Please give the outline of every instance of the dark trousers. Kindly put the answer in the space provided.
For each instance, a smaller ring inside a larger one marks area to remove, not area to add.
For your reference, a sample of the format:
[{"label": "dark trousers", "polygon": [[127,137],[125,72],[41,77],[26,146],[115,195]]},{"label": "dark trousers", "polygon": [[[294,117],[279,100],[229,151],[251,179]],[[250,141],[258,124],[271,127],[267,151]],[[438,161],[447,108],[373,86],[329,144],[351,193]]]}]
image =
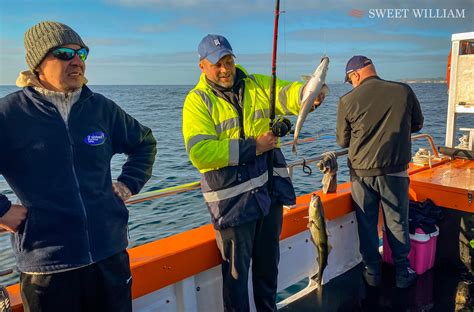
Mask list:
[{"label": "dark trousers", "polygon": [[380,255],[378,251],[379,241],[377,226],[378,222],[379,208],[381,202],[387,239],[392,251],[392,255],[393,261],[397,269],[404,269],[409,266],[409,261],[407,257],[410,249],[410,243],[408,222],[409,202],[408,194],[409,182],[409,178],[405,177],[390,176],[358,177],[354,175],[351,178],[352,185],[351,186],[352,197],[358,223],[358,231],[360,243],[360,250],[364,263],[370,272],[375,273],[380,273]]},{"label": "dark trousers", "polygon": [[249,311],[248,282],[249,266],[252,259],[252,279],[255,305],[258,311],[276,311],[276,301],[277,281],[279,257],[279,238],[282,227],[282,206],[275,206],[270,208],[270,213],[265,217],[257,221],[222,230],[216,231],[216,240],[223,259],[222,268],[224,311]]},{"label": "dark trousers", "polygon": [[132,311],[131,298],[131,276],[128,253],[124,251],[113,256],[88,266],[60,273],[44,274],[27,274],[21,273],[20,280],[21,294],[25,312],[60,312],[122,311]]},{"label": "dark trousers", "polygon": [[461,218],[461,225],[460,240],[459,238],[460,244],[460,259],[464,264],[467,270],[472,276],[474,273],[474,247],[471,242],[474,242],[474,214],[470,214],[466,213]]}]

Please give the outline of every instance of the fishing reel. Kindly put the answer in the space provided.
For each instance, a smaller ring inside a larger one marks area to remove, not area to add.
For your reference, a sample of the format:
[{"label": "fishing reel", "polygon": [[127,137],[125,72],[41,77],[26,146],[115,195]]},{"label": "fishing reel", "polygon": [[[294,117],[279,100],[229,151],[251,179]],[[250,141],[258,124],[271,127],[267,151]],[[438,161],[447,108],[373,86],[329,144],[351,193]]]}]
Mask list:
[{"label": "fishing reel", "polygon": [[281,117],[274,121],[271,129],[273,134],[277,137],[281,137],[285,136],[290,132],[292,125],[290,120],[286,118],[282,117]]}]

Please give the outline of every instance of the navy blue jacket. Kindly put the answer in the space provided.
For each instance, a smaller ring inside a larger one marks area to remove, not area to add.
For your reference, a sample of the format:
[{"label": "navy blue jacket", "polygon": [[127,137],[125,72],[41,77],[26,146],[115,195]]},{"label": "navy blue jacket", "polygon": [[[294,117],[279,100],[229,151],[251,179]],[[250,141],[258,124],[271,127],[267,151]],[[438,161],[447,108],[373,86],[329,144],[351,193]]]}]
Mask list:
[{"label": "navy blue jacket", "polygon": [[[127,236],[128,210],[121,199],[113,193],[110,166],[112,155],[123,152],[129,156],[118,179],[127,185],[134,195],[138,193],[150,176],[156,153],[156,142],[150,129],[143,126],[112,101],[84,86],[79,100],[72,106],[67,125],[54,105],[48,102],[29,87],[0,99],[0,172],[28,211],[26,220],[12,238],[18,269],[23,272],[45,272],[85,265],[102,260],[125,249],[128,243]],[[6,197],[0,195],[0,217],[8,210],[10,205]]]}]

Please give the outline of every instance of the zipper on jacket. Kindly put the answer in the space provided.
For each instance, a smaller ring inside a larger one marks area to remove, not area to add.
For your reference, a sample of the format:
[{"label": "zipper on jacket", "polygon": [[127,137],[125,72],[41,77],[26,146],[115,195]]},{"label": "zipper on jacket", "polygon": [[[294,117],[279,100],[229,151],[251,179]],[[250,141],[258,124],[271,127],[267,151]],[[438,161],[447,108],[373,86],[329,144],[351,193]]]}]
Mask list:
[{"label": "zipper on jacket", "polygon": [[91,251],[91,246],[89,232],[88,222],[88,218],[86,210],[82,196],[80,191],[80,187],[76,172],[74,165],[74,142],[71,134],[69,130],[69,126],[68,125],[73,108],[79,104],[79,103],[84,101],[88,99],[94,95],[92,93],[84,98],[79,98],[77,102],[72,106],[68,116],[67,121],[63,119],[58,109],[54,104],[48,105],[44,105],[44,103],[34,97],[28,96],[28,92],[26,95],[34,102],[38,102],[38,105],[52,108],[63,123],[65,127],[69,142],[70,146],[72,161],[73,161],[72,166],[73,173],[75,182],[78,190],[78,194],[82,209],[84,214],[85,220],[85,225],[86,237],[88,244],[88,252],[90,263],[93,263],[93,259]]},{"label": "zipper on jacket", "polygon": [[86,237],[88,244],[89,250],[88,252],[91,263],[93,263],[93,260],[91,252],[91,247],[89,234],[88,223],[88,217],[83,200],[80,189],[80,187],[76,172],[74,165],[74,147],[73,149],[74,144],[70,133],[68,125],[66,123],[66,129],[70,143],[70,147],[72,160],[73,161],[72,168],[75,182],[78,189],[78,194],[81,205],[85,218],[85,225]]},{"label": "zipper on jacket", "polygon": [[69,142],[71,154],[72,162],[72,169],[74,178],[78,191],[78,195],[84,215],[85,219],[85,227],[86,237],[88,244],[88,249],[89,249],[88,253],[90,262],[93,263],[93,259],[91,251],[91,247],[89,234],[88,223],[88,218],[83,199],[81,194],[80,187],[76,172],[74,165],[74,142],[71,134],[69,128],[69,121],[73,107],[72,106],[67,119],[67,123],[61,116],[58,109],[54,105],[54,108],[59,117],[63,122],[65,126]]}]

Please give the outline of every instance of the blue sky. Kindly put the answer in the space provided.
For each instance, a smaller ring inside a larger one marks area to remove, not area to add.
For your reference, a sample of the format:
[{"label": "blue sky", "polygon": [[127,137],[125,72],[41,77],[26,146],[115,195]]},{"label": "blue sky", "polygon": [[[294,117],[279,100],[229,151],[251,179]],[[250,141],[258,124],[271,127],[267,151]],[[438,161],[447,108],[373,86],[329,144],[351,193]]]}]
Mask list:
[{"label": "blue sky", "polygon": [[[30,0],[2,0],[0,14],[0,85],[12,85],[20,71],[26,69],[23,44],[23,34],[31,26],[43,20],[60,21],[70,26],[78,32],[91,50],[87,63],[86,76],[91,84],[194,84],[200,72],[198,67],[197,46],[202,37],[209,33],[223,34],[228,38],[237,57],[236,61],[255,73],[270,74],[273,33],[274,0],[86,0],[81,1],[59,0],[46,1]],[[372,58],[380,75],[388,79],[444,77],[452,33],[474,31],[474,0],[383,1],[379,0],[345,1],[297,0],[282,0],[280,8],[286,12],[280,16],[277,76],[284,79],[298,80],[302,74],[312,73],[322,55],[330,56],[331,62],[327,81],[343,81],[345,63],[352,55],[362,54]],[[390,13],[381,9],[396,9],[407,16],[397,18],[392,10],[393,18],[373,16],[378,12]],[[431,17],[416,18],[412,9],[431,9]],[[361,10],[361,17],[350,16],[349,12],[354,9]],[[450,9],[458,18],[447,17]]]}]

